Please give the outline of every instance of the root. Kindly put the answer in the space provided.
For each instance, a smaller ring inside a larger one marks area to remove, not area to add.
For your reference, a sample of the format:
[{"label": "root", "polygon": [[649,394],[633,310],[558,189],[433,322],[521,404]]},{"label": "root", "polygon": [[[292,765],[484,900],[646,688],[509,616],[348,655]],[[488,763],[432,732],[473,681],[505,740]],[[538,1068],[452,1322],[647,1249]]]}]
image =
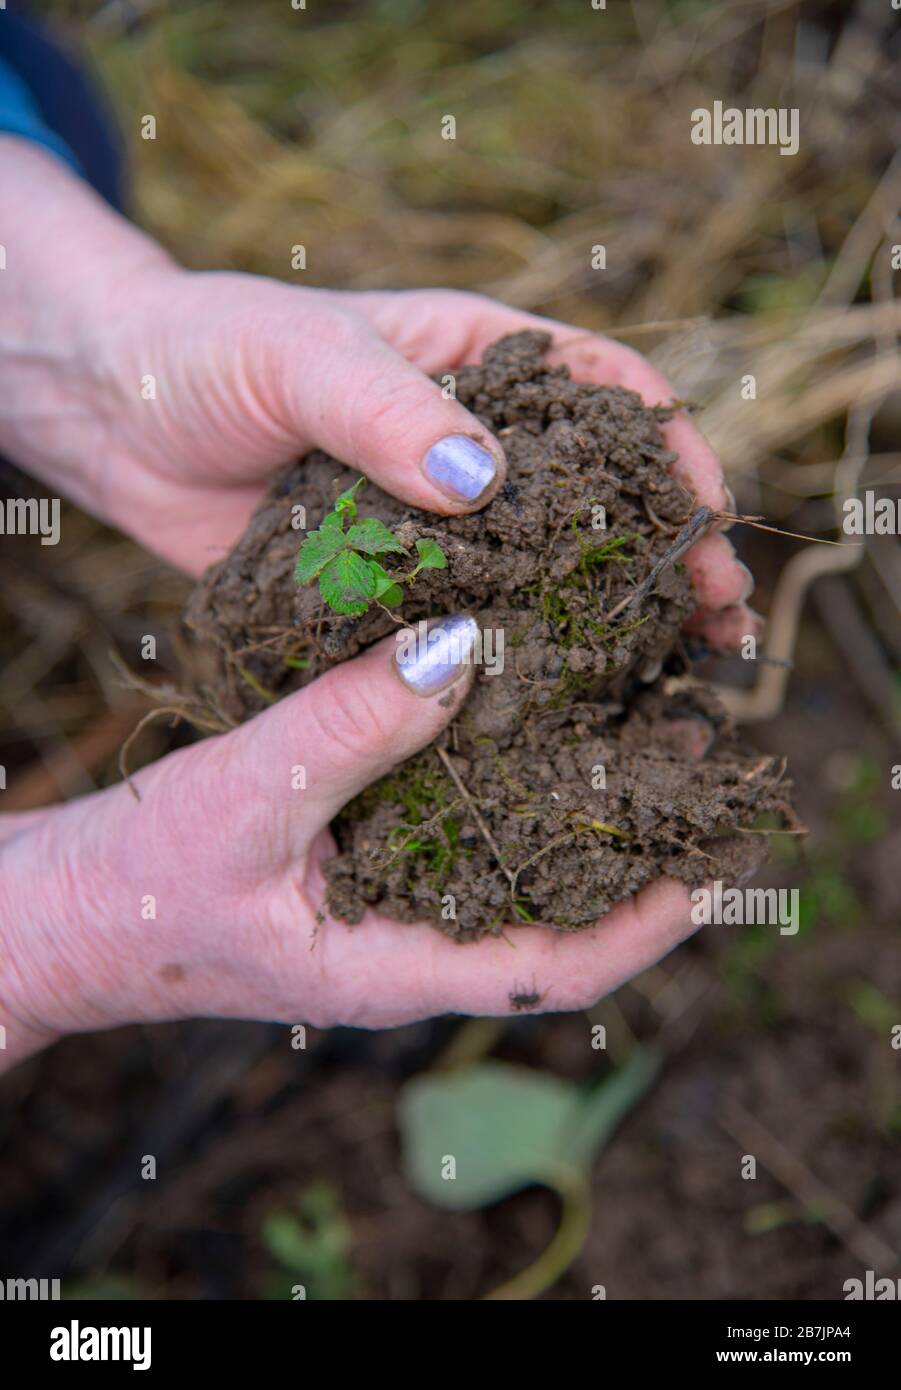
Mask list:
[{"label": "root", "polygon": [[511,891],[515,900],[515,877],[505,865],[499,848],[473,800],[466,789],[444,748],[436,747],[436,752],[468,807],[479,830],[488,845],[500,868],[511,883]]},{"label": "root", "polygon": [[263,699],[270,705],[275,703],[277,699],[276,695],[268,689],[242,665],[235,661],[234,668],[244,681]]},{"label": "root", "polygon": [[574,830],[557,837],[550,841],[519,866],[511,877],[511,896],[515,904],[517,883],[520,874],[551,850],[567,843],[584,833],[606,834],[627,840],[631,838],[628,833],[605,822],[593,819],[583,823]]},{"label": "root", "polygon": [[114,649],[109,654],[111,662],[118,671],[126,688],[137,690],[155,700],[167,702],[144,715],[122,744],[118,756],[118,767],[122,778],[138,802],[142,799],[127,768],[127,757],[132,744],[147,725],[164,716],[173,715],[173,728],[180,719],[209,734],[226,732],[236,725],[224,712],[213,695],[209,691],[205,702],[183,693],[177,687],[150,683],[133,673]]},{"label": "root", "polygon": [[185,719],[194,724],[195,720],[185,707],[172,705],[161,707],[146,714],[138,723],[121,746],[118,757],[119,772],[135,798],[140,803],[141,797],[127,769],[127,755],[130,747],[145,727],[155,720],[167,715],[173,715],[173,728],[179,719]]}]

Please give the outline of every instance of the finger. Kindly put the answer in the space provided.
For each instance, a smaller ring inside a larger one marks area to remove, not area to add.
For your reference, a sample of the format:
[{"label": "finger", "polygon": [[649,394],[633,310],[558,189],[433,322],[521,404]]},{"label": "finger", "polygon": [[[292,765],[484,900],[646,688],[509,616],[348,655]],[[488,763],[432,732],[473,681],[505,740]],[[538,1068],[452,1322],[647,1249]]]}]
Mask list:
[{"label": "finger", "polygon": [[596,1001],[660,959],[695,930],[690,918],[690,898],[687,888],[674,880],[662,878],[614,909],[598,925],[576,933],[554,932],[543,926],[509,927],[505,939],[483,938],[478,944],[460,945],[425,925],[415,927],[394,923],[376,913],[367,913],[357,928],[332,919],[317,941],[317,971],[331,982],[330,994],[336,1021],[379,1029],[447,1013],[499,1016],[511,1014],[510,995],[523,991],[541,996],[535,1012],[569,1011],[591,1007]]},{"label": "finger", "polygon": [[505,480],[506,466],[502,446],[478,419],[420,370],[367,328],[361,317],[337,315],[332,308],[304,326],[303,334],[291,333],[282,339],[280,372],[282,407],[298,439],[310,440],[409,504],[434,513],[464,514],[485,505]]},{"label": "finger", "polygon": [[[570,325],[513,310],[481,296],[443,291],[428,291],[403,294],[363,293],[354,301],[376,327],[409,358],[431,371],[437,368],[436,350],[444,354],[443,363],[477,362],[488,345],[505,334],[529,328],[549,332],[555,341],[547,360],[568,366],[574,379],[624,387],[637,392],[648,405],[669,404],[677,397],[672,384],[639,353],[607,337],[579,331]],[[685,411],[680,411],[662,427],[666,445],[678,456],[671,471],[698,503],[716,510],[734,510],[735,500],[725,483],[717,456]],[[697,547],[687,553],[686,562],[693,577],[696,562],[699,603],[710,608],[740,601],[750,576],[727,545],[707,547],[707,564],[695,560]]]},{"label": "finger", "polygon": [[[591,372],[590,379],[636,391],[648,405],[668,405],[677,399],[677,393],[670,382],[640,354],[621,344],[602,339],[595,340],[602,345],[595,349],[590,338],[585,342],[562,343],[557,355],[571,367],[573,374]],[[685,411],[679,411],[661,427],[666,445],[678,456],[671,468],[672,475],[702,504],[716,511],[727,509],[729,498],[717,456]]]},{"label": "finger", "polygon": [[747,566],[738,559],[729,540],[720,533],[712,532],[700,540],[684,555],[684,562],[689,572],[700,609],[718,610],[731,605],[743,603],[751,596],[754,586],[753,576]]},{"label": "finger", "polygon": [[[357,793],[432,741],[459,709],[469,690],[479,652],[479,630],[473,618],[458,614],[429,624],[427,633],[402,628],[356,658],[330,670],[313,683],[228,736],[246,799],[263,809],[291,812],[290,816],[267,817],[275,835],[282,835],[284,853],[292,853],[299,834],[307,835],[327,823]],[[298,803],[298,783],[303,794]]]},{"label": "finger", "polygon": [[[690,918],[690,898],[686,887],[672,879],[659,879],[631,900],[618,905],[597,925],[579,933],[554,933],[542,927],[529,927],[509,935],[516,949],[513,953],[504,941],[494,939],[479,944],[490,949],[490,959],[480,962],[461,960],[437,985],[443,1012],[509,1013],[509,995],[517,983],[542,995],[541,1011],[566,1011],[588,1007],[661,958],[695,930]],[[475,1009],[467,1002],[474,997]]]},{"label": "finger", "polygon": [[752,635],[758,643],[765,632],[765,620],[754,610],[742,603],[713,613],[699,612],[691,617],[684,626],[688,636],[699,638],[712,650],[718,652],[729,652],[741,649],[746,639]]},{"label": "finger", "polygon": [[[601,334],[589,333],[559,321],[515,310],[480,295],[450,291],[412,291],[404,293],[365,292],[355,296],[355,304],[404,355],[428,371],[438,370],[441,365],[479,362],[483,351],[500,336],[530,328],[550,333],[554,344],[547,358],[552,364],[566,364],[575,379],[605,385],[618,385],[636,391],[648,405],[670,404],[678,395],[671,383],[637,351]],[[717,511],[728,508],[730,498],[716,454],[684,410],[679,412],[662,428],[667,445],[680,456],[672,471],[702,503]]]}]

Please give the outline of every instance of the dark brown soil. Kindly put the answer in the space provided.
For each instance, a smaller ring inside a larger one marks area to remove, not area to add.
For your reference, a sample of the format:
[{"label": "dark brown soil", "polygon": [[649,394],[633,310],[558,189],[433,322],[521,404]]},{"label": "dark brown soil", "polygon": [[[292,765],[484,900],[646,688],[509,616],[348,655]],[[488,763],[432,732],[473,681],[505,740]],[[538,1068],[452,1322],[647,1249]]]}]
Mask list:
[{"label": "dark brown soil", "polygon": [[[692,605],[691,583],[679,562],[665,566],[648,593],[623,612],[622,605],[663,558],[696,502],[667,472],[673,458],[659,432],[663,411],[647,408],[632,391],[573,383],[566,369],[545,364],[546,335],[520,332],[487,349],[482,365],[457,372],[457,395],[504,443],[509,466],[508,483],[486,508],[470,517],[448,519],[412,510],[369,483],[358,498],[362,515],[381,518],[406,544],[432,537],[447,554],[448,569],[421,573],[400,609],[406,624],[444,613],[467,612],[506,641],[503,672],[479,671],[470,698],[440,742],[467,791],[462,792],[435,748],[429,748],[349,804],[334,826],[340,853],[328,867],[330,912],[354,922],[373,904],[400,920],[428,920],[462,941],[502,930],[505,922],[534,919],[567,931],[585,926],[662,873],[696,886],[716,877],[731,883],[753,871],[766,853],[766,836],[737,833],[785,802],[780,761],[744,753],[715,697],[692,678],[679,630]],[[316,452],[281,474],[232,553],[208,572],[191,598],[186,618],[199,639],[218,654],[209,700],[231,721],[244,719],[395,629],[393,617],[376,606],[360,617],[341,617],[324,608],[315,587],[299,588],[292,575],[302,534],[291,525],[299,503],[312,530],[358,475]],[[606,530],[592,527],[598,506],[606,510]]]}]

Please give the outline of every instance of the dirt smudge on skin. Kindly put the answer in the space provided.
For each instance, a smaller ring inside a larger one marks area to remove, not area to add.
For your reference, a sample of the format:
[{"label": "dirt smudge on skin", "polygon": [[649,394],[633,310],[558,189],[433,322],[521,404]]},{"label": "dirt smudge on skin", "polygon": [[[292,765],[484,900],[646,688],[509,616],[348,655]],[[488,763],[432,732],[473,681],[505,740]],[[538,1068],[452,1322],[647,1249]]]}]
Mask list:
[{"label": "dirt smudge on skin", "polygon": [[177,963],[163,965],[159,972],[159,977],[165,984],[177,984],[183,982],[186,977],[186,972],[183,966]]}]

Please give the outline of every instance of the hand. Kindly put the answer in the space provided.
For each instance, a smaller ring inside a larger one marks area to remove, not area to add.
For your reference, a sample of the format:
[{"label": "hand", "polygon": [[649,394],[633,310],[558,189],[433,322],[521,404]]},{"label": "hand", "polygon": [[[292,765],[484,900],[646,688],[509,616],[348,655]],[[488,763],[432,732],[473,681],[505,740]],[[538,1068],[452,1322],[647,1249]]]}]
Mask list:
[{"label": "hand", "polygon": [[[446,291],[347,293],[297,288],[254,275],[184,272],[137,230],[110,211],[53,157],[13,137],[0,138],[0,176],[19,189],[8,232],[10,265],[0,286],[12,298],[6,312],[24,323],[21,363],[14,352],[0,373],[0,440],[15,458],[185,571],[197,576],[236,542],[277,466],[316,447],[324,448],[412,506],[451,515],[484,506],[504,479],[502,447],[462,405],[445,398],[428,375],[478,361],[485,347],[503,334],[535,326],[553,334],[553,361],[566,362],[577,379],[630,387],[651,403],[671,401],[674,388],[637,353],[610,339],[509,308],[477,295]],[[686,556],[700,606],[691,628],[715,646],[735,645],[758,621],[744,605],[752,582],[724,536],[716,533],[700,541]],[[700,501],[720,510],[727,504],[719,463],[689,418],[682,412],[664,428],[668,445],[680,455],[675,471]],[[430,451],[440,440],[463,436],[479,442],[480,468],[464,471],[467,497],[429,476]],[[51,264],[34,265],[33,220],[44,225]],[[52,232],[58,225],[78,277],[62,276]],[[26,392],[33,404],[29,415],[21,405]]]},{"label": "hand", "polygon": [[[140,774],[141,805],[121,786],[50,811],[1,820],[0,1011],[11,1040],[4,1058],[27,1054],[60,1033],[136,1020],[207,1014],[385,1027],[442,1012],[505,1013],[510,991],[534,978],[545,1009],[581,1008],[657,959],[690,931],[687,890],[661,880],[578,936],[518,926],[515,955],[503,940],[460,948],[430,928],[399,925],[371,912],[358,929],[327,921],[309,949],[324,889],[319,865],[333,851],[326,825],[349,797],[433,738],[454,711],[404,690],[384,644],[329,674],[240,729],[170,756]],[[349,294],[299,289],[240,274],[189,274],[103,205],[51,157],[13,136],[0,139],[0,187],[17,187],[16,201],[5,211],[9,269],[0,280],[5,315],[0,380],[0,444],[13,458],[191,573],[198,574],[238,537],[274,466],[318,444],[413,505],[446,514],[484,506],[505,475],[501,448],[461,406],[446,400],[426,374],[474,360],[499,335],[527,326],[547,327],[577,379],[631,386],[651,402],[670,400],[673,390],[639,355],[607,339],[514,311],[477,296],[439,291]],[[756,623],[744,605],[749,577],[722,535],[711,535],[687,555],[700,605],[694,625],[713,643],[733,640]],[[680,415],[665,428],[681,476],[701,501],[720,509],[726,500],[718,463],[692,424]],[[431,477],[423,461],[446,436],[469,437],[485,451]],[[291,791],[290,767],[308,767],[307,792]],[[157,398],[143,399],[140,383],[150,374]],[[157,917],[142,917],[142,901],[156,901]],[[466,691],[469,667],[454,689]],[[455,476],[464,495],[450,496]]]},{"label": "hand", "polygon": [[[464,701],[474,675],[471,663],[447,672],[445,683],[425,697],[412,692],[399,675],[391,636],[234,731],[171,754],[137,774],[140,803],[124,783],[54,809],[0,820],[0,1019],[8,1034],[0,1060],[12,1063],[65,1034],[135,1021],[212,1016],[382,1028],[444,1013],[509,1014],[511,993],[536,985],[542,1011],[585,1008],[666,953],[690,931],[688,889],[672,880],[661,880],[584,932],[564,935],[534,925],[511,928],[508,938],[460,946],[427,925],[401,925],[371,910],[358,927],[319,917],[326,891],[320,864],[335,852],[328,824],[349,798],[432,740]],[[305,767],[306,789],[292,787],[296,765]]]}]

